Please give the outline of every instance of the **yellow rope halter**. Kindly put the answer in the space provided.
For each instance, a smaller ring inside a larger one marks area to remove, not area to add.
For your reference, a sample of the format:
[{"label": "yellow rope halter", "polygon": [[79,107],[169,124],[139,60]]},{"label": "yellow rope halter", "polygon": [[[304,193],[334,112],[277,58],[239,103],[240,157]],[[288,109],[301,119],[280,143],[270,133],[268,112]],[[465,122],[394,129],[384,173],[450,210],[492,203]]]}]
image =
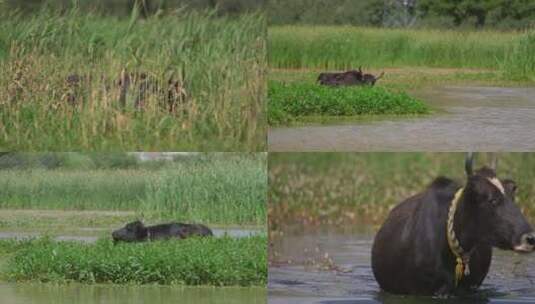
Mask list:
[{"label": "yellow rope halter", "polygon": [[455,287],[457,287],[459,283],[463,276],[467,276],[470,272],[469,267],[469,255],[465,254],[464,250],[460,245],[453,228],[454,219],[454,215],[464,190],[464,188],[460,188],[456,193],[451,203],[450,208],[448,213],[447,226],[447,238],[449,247],[451,251],[456,257],[455,278]]},{"label": "yellow rope halter", "polygon": [[[470,252],[465,252],[460,245],[453,228],[454,220],[454,216],[456,211],[462,195],[464,191],[464,188],[460,188],[456,193],[451,203],[448,214],[447,225],[447,238],[449,247],[451,251],[456,257],[455,278],[455,287],[457,287],[463,276],[468,276],[470,273],[469,265],[470,257]],[[501,182],[495,177],[487,178],[487,180],[499,190],[503,194],[505,194],[504,188]]]}]

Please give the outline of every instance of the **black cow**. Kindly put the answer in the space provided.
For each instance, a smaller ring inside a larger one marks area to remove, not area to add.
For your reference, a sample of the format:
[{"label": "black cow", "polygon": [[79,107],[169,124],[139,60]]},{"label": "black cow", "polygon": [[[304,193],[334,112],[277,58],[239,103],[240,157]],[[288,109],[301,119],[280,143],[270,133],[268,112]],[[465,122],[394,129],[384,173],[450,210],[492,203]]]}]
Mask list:
[{"label": "black cow", "polygon": [[399,294],[434,295],[453,294],[469,291],[480,286],[488,272],[492,255],[492,247],[519,252],[530,252],[534,250],[535,242],[535,233],[514,202],[516,186],[512,180],[500,180],[496,178],[495,170],[486,166],[472,173],[472,156],[466,162],[467,181],[464,187],[445,177],[439,177],[424,191],[406,200],[393,209],[375,237],[372,252],[372,268],[376,279],[383,290]]},{"label": "black cow", "polygon": [[384,76],[384,72],[382,72],[379,76],[375,76],[371,74],[363,74],[362,76],[362,80],[363,84],[367,85],[374,86],[377,81]]},{"label": "black cow", "polygon": [[321,73],[318,77],[318,81],[321,85],[334,86],[342,86],[358,85],[363,83],[362,72],[355,70],[345,71],[347,72],[337,73]]},{"label": "black cow", "polygon": [[321,85],[334,86],[344,86],[363,85],[367,85],[374,86],[377,80],[378,80],[384,76],[384,72],[377,77],[371,74],[364,74],[360,66],[358,70],[350,70],[345,72],[335,73],[322,73],[318,76],[317,80]]},{"label": "black cow", "polygon": [[150,241],[172,239],[172,238],[183,239],[194,236],[212,236],[213,234],[209,228],[200,224],[186,224],[174,222],[170,223],[151,226],[146,226],[139,220],[127,224],[125,227],[112,232],[112,237],[115,242],[121,241],[126,242],[135,242]]}]

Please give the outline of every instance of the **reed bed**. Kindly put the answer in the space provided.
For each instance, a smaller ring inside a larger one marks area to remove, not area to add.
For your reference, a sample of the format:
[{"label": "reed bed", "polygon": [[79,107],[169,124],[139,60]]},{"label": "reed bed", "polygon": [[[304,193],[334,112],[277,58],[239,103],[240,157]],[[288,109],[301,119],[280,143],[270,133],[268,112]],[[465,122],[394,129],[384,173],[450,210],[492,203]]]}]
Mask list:
[{"label": "reed bed", "polygon": [[534,69],[535,61],[532,55],[535,50],[535,45],[532,32],[468,31],[440,30],[387,29],[344,26],[272,26],[268,30],[269,50],[269,65],[274,68],[298,68],[302,69],[315,68],[339,70],[361,66],[377,68],[415,66],[459,68],[492,69],[503,71],[506,77],[523,79],[535,77]]},{"label": "reed bed", "polygon": [[[119,151],[150,150],[167,151],[216,150],[220,151],[261,150],[265,147],[265,96],[266,29],[264,16],[260,13],[249,13],[234,17],[219,17],[211,12],[181,11],[163,16],[157,16],[144,20],[138,18],[135,11],[130,19],[92,15],[74,10],[61,14],[47,11],[22,17],[3,10],[0,16],[0,149],[32,151],[76,151],[80,150]],[[169,105],[169,90],[175,82],[179,96],[171,112]],[[125,86],[124,74],[132,78],[129,88]],[[140,94],[144,95],[142,105],[137,104]]]},{"label": "reed bed", "polygon": [[218,238],[202,238],[173,241],[114,245],[111,240],[100,240],[94,244],[85,244],[77,242],[56,242],[46,238],[15,243],[11,241],[1,241],[0,248],[5,247],[3,251],[10,252],[11,256],[8,260],[4,276],[9,280],[18,282],[25,281],[61,283],[77,282],[87,284],[102,283],[125,284],[197,285],[228,286],[264,286],[267,281],[267,238],[263,236],[234,239],[228,237]]},{"label": "reed bed", "polygon": [[[333,224],[341,227],[347,224],[380,224],[385,218],[391,208],[405,199],[421,191],[438,176],[446,176],[463,183],[465,179],[464,166],[465,153],[317,153],[313,154],[299,153],[274,153],[269,155],[269,223],[270,231],[276,230],[283,225],[301,224],[306,225]],[[498,166],[497,173],[499,178],[511,178],[518,184],[517,203],[528,217],[535,219],[535,187],[533,181],[535,177],[535,153],[507,153],[498,155]],[[475,168],[489,164],[488,155],[481,153],[476,155]]]},{"label": "reed bed", "polygon": [[203,158],[195,160],[172,163],[160,169],[124,169],[56,170],[33,169],[29,170],[3,170],[0,176],[0,208],[27,209],[99,210],[134,210],[139,216],[222,224],[247,224],[260,225],[266,222],[266,197],[267,187],[266,154],[230,157],[223,155]]}]

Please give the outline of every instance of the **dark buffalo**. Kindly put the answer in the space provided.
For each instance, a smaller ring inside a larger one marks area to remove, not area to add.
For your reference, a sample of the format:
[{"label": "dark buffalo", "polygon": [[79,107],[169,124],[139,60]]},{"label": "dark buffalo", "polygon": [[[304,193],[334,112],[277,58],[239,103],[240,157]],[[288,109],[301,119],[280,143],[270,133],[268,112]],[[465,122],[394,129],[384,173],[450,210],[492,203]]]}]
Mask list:
[{"label": "dark buffalo", "polygon": [[[178,79],[171,75],[166,82],[153,75],[142,72],[128,72],[124,68],[116,81],[109,81],[103,74],[100,78],[104,93],[108,93],[113,89],[118,89],[118,100],[120,108],[125,110],[127,102],[127,96],[131,94],[134,98],[134,108],[138,110],[146,109],[146,105],[150,97],[160,101],[158,105],[160,108],[164,108],[170,113],[177,113],[177,109],[186,103],[187,95],[184,86],[183,80],[184,75]],[[70,105],[78,105],[83,97],[82,91],[89,88],[94,84],[92,75],[69,74],[65,80],[65,92],[64,98]]]},{"label": "dark buffalo", "polygon": [[344,86],[363,85],[367,85],[374,86],[377,80],[383,77],[384,73],[378,76],[377,77],[371,74],[364,74],[360,66],[358,70],[350,70],[345,72],[335,73],[320,73],[317,80],[321,85],[334,86]]},{"label": "dark buffalo", "polygon": [[362,74],[359,70],[351,70],[346,72],[338,73],[321,73],[318,77],[318,81],[321,85],[334,86],[343,86],[358,85],[363,83]]},{"label": "dark buffalo", "polygon": [[176,223],[176,222],[151,226],[146,226],[140,221],[136,221],[127,224],[126,226],[113,232],[112,237],[115,242],[121,241],[126,242],[133,242],[150,241],[172,239],[172,238],[183,239],[194,236],[212,236],[213,234],[209,228],[200,224],[190,224]]},{"label": "dark buffalo", "polygon": [[366,85],[374,86],[377,81],[384,76],[384,72],[382,72],[379,76],[375,76],[371,74],[363,74],[362,77],[362,82]]},{"label": "dark buffalo", "polygon": [[434,295],[452,294],[469,291],[479,287],[486,276],[491,262],[492,247],[519,252],[530,252],[534,250],[535,236],[533,230],[515,203],[516,184],[511,180],[500,180],[496,178],[495,170],[486,166],[472,173],[472,157],[468,157],[466,163],[467,181],[464,187],[445,177],[439,177],[424,191],[406,200],[393,209],[375,237],[372,252],[372,268],[376,279],[383,290],[399,294]]}]

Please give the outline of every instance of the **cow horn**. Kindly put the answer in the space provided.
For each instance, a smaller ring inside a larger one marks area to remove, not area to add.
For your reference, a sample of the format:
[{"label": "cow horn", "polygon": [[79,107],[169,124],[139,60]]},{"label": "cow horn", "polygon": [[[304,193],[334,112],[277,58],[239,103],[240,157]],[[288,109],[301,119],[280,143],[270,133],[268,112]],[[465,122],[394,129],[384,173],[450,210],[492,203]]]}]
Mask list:
[{"label": "cow horn", "polygon": [[495,153],[490,153],[491,160],[490,164],[491,170],[492,168],[495,172],[497,170],[498,160],[497,154]]},{"label": "cow horn", "polygon": [[473,164],[474,156],[473,152],[468,152],[465,159],[465,169],[467,176],[472,176],[473,174]]}]

